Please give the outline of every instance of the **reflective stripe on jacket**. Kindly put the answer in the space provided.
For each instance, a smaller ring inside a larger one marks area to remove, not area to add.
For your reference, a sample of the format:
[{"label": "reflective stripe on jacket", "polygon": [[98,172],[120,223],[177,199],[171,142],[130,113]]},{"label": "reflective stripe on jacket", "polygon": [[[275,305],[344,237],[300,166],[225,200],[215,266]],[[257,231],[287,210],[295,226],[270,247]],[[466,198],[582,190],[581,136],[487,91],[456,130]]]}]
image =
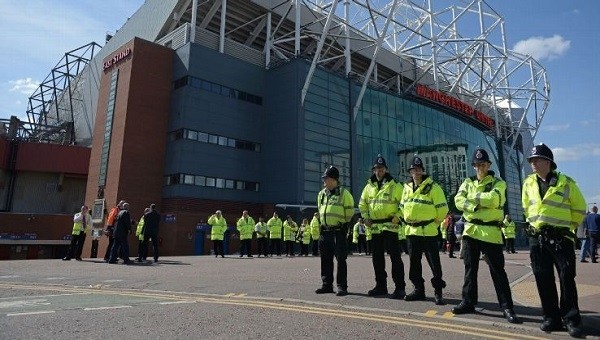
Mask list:
[{"label": "reflective stripe on jacket", "polygon": [[503,222],[502,232],[503,232],[505,238],[506,238],[510,239],[515,238],[515,233],[516,227],[514,221],[508,221],[506,218]]},{"label": "reflective stripe on jacket", "polygon": [[[429,177],[427,177],[422,182],[413,192],[413,181],[404,184],[402,199],[400,205],[401,215],[406,223],[406,236],[434,236],[438,235],[438,226],[444,219],[448,211],[447,201],[442,188]],[[430,223],[422,226],[410,226],[411,223],[425,222],[426,221],[431,221]]]},{"label": "reflective stripe on jacket", "polygon": [[489,174],[480,181],[475,178],[467,178],[461,185],[455,197],[455,205],[457,209],[463,212],[463,216],[466,220],[463,235],[489,243],[502,244],[502,238],[501,223],[504,217],[504,213],[503,209],[505,202],[506,183],[500,178],[494,177],[494,173],[490,170]]},{"label": "reflective stripe on jacket", "polygon": [[140,217],[140,220],[137,225],[135,234],[141,242],[142,241],[144,240],[143,227],[144,229],[144,220],[143,215],[141,219]]},{"label": "reflective stripe on jacket", "polygon": [[269,229],[270,235],[270,239],[281,239],[282,235],[282,229],[283,225],[281,220],[277,217],[272,217],[267,223]]},{"label": "reflective stripe on jacket", "polygon": [[[358,207],[362,218],[374,220],[385,219],[395,217],[400,218],[399,204],[402,197],[402,186],[394,180],[392,176],[387,172],[382,185],[379,189],[375,175],[371,176],[368,180],[362,192]],[[372,223],[371,228],[372,234],[378,234],[382,231],[386,230],[394,232],[399,232],[399,226],[388,222],[386,223]]]},{"label": "reflective stripe on jacket", "polygon": [[211,240],[222,240],[224,239],[224,235],[227,229],[227,224],[225,219],[222,215],[220,218],[215,215],[212,215],[208,220],[208,224],[211,225]]},{"label": "reflective stripe on jacket", "polygon": [[283,224],[283,240],[286,241],[295,241],[296,235],[297,230],[298,232],[298,227],[296,223],[293,221],[290,222],[286,220]]},{"label": "reflective stripe on jacket", "polygon": [[341,226],[343,224],[350,222],[354,213],[354,201],[350,192],[346,189],[342,187],[338,187],[330,191],[326,188],[322,189],[318,194],[317,199],[317,204],[320,218],[319,219],[322,225],[333,227]]},{"label": "reflective stripe on jacket", "polygon": [[587,205],[575,181],[569,177],[561,173],[555,172],[556,183],[550,186],[542,199],[540,196],[536,173],[530,175],[525,179],[522,192],[522,205],[526,216],[526,220],[534,229],[538,230],[543,226],[550,226],[562,228],[567,228],[574,233],[585,216]]},{"label": "reflective stripe on jacket", "polygon": [[245,218],[242,216],[237,222],[236,226],[238,231],[240,235],[240,240],[252,239],[254,230],[255,222],[253,218],[249,216]]}]

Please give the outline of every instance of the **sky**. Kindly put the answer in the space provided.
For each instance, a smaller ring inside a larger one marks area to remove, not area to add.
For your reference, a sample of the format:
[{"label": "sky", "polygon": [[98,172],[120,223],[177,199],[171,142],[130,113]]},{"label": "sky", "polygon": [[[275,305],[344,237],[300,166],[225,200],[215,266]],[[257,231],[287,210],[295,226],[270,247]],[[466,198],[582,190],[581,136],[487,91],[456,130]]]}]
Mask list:
[{"label": "sky", "polygon": [[[598,101],[600,94],[600,40],[597,35],[600,30],[600,1],[591,0],[548,1],[486,0],[487,4],[504,17],[507,45],[515,51],[533,56],[543,65],[547,72],[551,86],[550,103],[535,140],[536,144],[543,142],[552,149],[559,170],[573,178],[579,185],[590,208],[593,203],[600,204],[600,108]],[[116,31],[143,4],[144,0],[66,0],[62,1],[20,0],[1,0],[0,7],[1,18],[0,23],[0,55],[0,118],[9,118],[12,114],[26,120],[27,100],[67,51],[75,49],[93,41],[103,45],[106,33]]]}]

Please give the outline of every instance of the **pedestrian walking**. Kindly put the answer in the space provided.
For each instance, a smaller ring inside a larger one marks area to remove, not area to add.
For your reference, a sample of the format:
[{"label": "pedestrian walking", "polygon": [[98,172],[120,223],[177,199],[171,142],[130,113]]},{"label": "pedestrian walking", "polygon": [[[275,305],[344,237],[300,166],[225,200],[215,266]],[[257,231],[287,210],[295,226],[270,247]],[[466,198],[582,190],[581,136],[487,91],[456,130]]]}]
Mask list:
[{"label": "pedestrian walking", "polygon": [[156,208],[156,204],[151,204],[148,212],[143,215],[144,225],[143,233],[144,239],[142,244],[144,257],[144,262],[148,254],[148,245],[150,241],[152,241],[153,259],[155,263],[159,261],[159,225],[161,218],[160,214]]}]

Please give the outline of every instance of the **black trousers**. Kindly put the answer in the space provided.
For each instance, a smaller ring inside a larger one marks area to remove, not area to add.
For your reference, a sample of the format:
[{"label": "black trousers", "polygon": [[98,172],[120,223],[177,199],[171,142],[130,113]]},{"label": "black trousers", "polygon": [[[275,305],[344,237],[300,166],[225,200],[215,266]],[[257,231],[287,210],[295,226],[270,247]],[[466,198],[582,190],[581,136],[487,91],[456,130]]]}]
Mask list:
[{"label": "black trousers", "polygon": [[81,255],[81,250],[83,247],[83,243],[85,239],[85,233],[81,233],[78,235],[72,235],[71,242],[65,258],[71,259],[72,258],[79,258]]},{"label": "black trousers", "polygon": [[286,255],[293,256],[295,256],[294,247],[294,241],[290,240],[287,240],[283,242],[285,242],[285,245]]},{"label": "black trousers", "polygon": [[271,247],[270,251],[271,255],[277,254],[275,255],[280,256],[281,256],[281,239],[279,238],[273,238],[275,239],[270,239]]},{"label": "black trousers", "polygon": [[113,246],[112,246],[110,255],[109,262],[116,262],[119,256],[123,259],[126,264],[130,261],[129,256],[128,234],[124,235],[115,235],[114,240]]},{"label": "black trousers", "polygon": [[268,254],[268,239],[265,237],[259,237],[261,238],[257,238],[258,253],[259,255],[263,255],[266,257]]},{"label": "black trousers", "polygon": [[424,291],[424,281],[422,273],[422,255],[424,254],[433,274],[431,282],[436,291],[445,288],[446,284],[442,277],[442,271],[438,247],[438,241],[437,236],[433,236],[429,237],[425,236],[407,236],[407,242],[410,262],[409,279],[413,284],[416,290]]},{"label": "black trousers", "polygon": [[221,255],[223,258],[224,256],[224,251],[223,244],[223,240],[213,240],[213,246],[215,257],[219,255]]},{"label": "black trousers", "polygon": [[324,287],[329,287],[333,286],[334,255],[337,258],[337,273],[336,277],[337,287],[341,289],[347,289],[347,265],[346,261],[347,257],[347,250],[346,229],[334,231],[321,231],[319,241],[319,245],[321,265],[321,274],[322,282]]},{"label": "black trousers", "polygon": [[[109,243],[106,249],[105,255],[104,256],[104,260],[107,261],[109,260],[112,248],[114,244],[114,238],[113,236],[109,236]],[[121,255],[120,253],[119,256]]]},{"label": "black trousers", "polygon": [[300,246],[300,255],[308,256],[308,251],[309,245],[307,244],[301,243]]},{"label": "black trousers", "polygon": [[[538,238],[529,238],[531,263],[542,306],[543,314],[544,318],[549,318],[556,322],[562,319],[578,324],[581,320],[580,312],[578,306],[578,296],[575,282],[576,270],[576,260],[573,242],[564,237],[558,245],[545,243],[540,245]],[[561,294],[559,299],[555,282],[554,268],[556,268],[558,273]]]},{"label": "black trousers", "polygon": [[506,249],[507,253],[515,253],[514,244],[515,238],[507,238],[505,239],[506,243]]},{"label": "black trousers", "polygon": [[463,301],[474,306],[478,303],[478,291],[477,278],[481,253],[486,255],[490,273],[492,278],[499,303],[502,309],[513,308],[513,301],[507,275],[504,268],[505,264],[502,244],[495,244],[481,241],[465,235],[463,236],[464,258],[465,272],[462,293],[462,297]]},{"label": "black trousers", "polygon": [[318,238],[317,240],[313,240],[312,249],[312,255],[315,256],[319,256],[319,243]]},{"label": "black trousers", "polygon": [[368,253],[367,246],[366,235],[362,234],[361,236],[359,233],[357,240],[358,238],[357,249],[358,253],[362,253],[364,251],[365,255],[366,254]]},{"label": "black trousers", "polygon": [[158,260],[159,256],[158,236],[155,234],[153,235],[148,235],[144,236],[144,239],[142,243],[142,250],[141,254],[143,255],[142,259],[146,259],[148,252],[148,244],[150,239],[152,241],[153,251],[153,256],[154,260]]},{"label": "black trousers", "polygon": [[405,289],[404,272],[404,266],[401,257],[398,236],[397,232],[383,231],[378,234],[373,234],[371,243],[372,261],[375,274],[376,286],[382,289],[387,289],[387,273],[385,269],[385,251],[389,254],[391,260],[392,272],[392,278],[395,284],[396,289]]},{"label": "black trousers", "polygon": [[251,243],[252,239],[243,239],[245,240],[241,240],[240,257],[241,256],[245,255],[250,256],[252,252],[251,249]]}]

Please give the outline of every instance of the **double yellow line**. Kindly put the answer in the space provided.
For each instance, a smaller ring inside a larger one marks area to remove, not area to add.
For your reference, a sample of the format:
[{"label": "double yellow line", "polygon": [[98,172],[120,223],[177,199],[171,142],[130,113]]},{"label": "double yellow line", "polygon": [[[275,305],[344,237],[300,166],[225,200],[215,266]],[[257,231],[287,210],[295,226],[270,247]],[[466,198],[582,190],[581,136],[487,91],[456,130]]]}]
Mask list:
[{"label": "double yellow line", "polygon": [[518,328],[511,332],[493,329],[446,322],[442,320],[429,321],[399,316],[385,315],[381,313],[344,310],[341,305],[339,309],[310,306],[299,303],[270,302],[253,297],[246,297],[242,294],[229,294],[225,295],[199,294],[171,292],[130,290],[118,289],[73,287],[58,285],[19,284],[11,283],[0,283],[0,287],[18,289],[75,292],[82,293],[116,295],[153,298],[184,301],[211,304],[242,306],[252,308],[265,308],[283,311],[334,317],[377,322],[387,324],[429,329],[490,339],[545,339],[544,337],[532,336],[518,333]]}]

